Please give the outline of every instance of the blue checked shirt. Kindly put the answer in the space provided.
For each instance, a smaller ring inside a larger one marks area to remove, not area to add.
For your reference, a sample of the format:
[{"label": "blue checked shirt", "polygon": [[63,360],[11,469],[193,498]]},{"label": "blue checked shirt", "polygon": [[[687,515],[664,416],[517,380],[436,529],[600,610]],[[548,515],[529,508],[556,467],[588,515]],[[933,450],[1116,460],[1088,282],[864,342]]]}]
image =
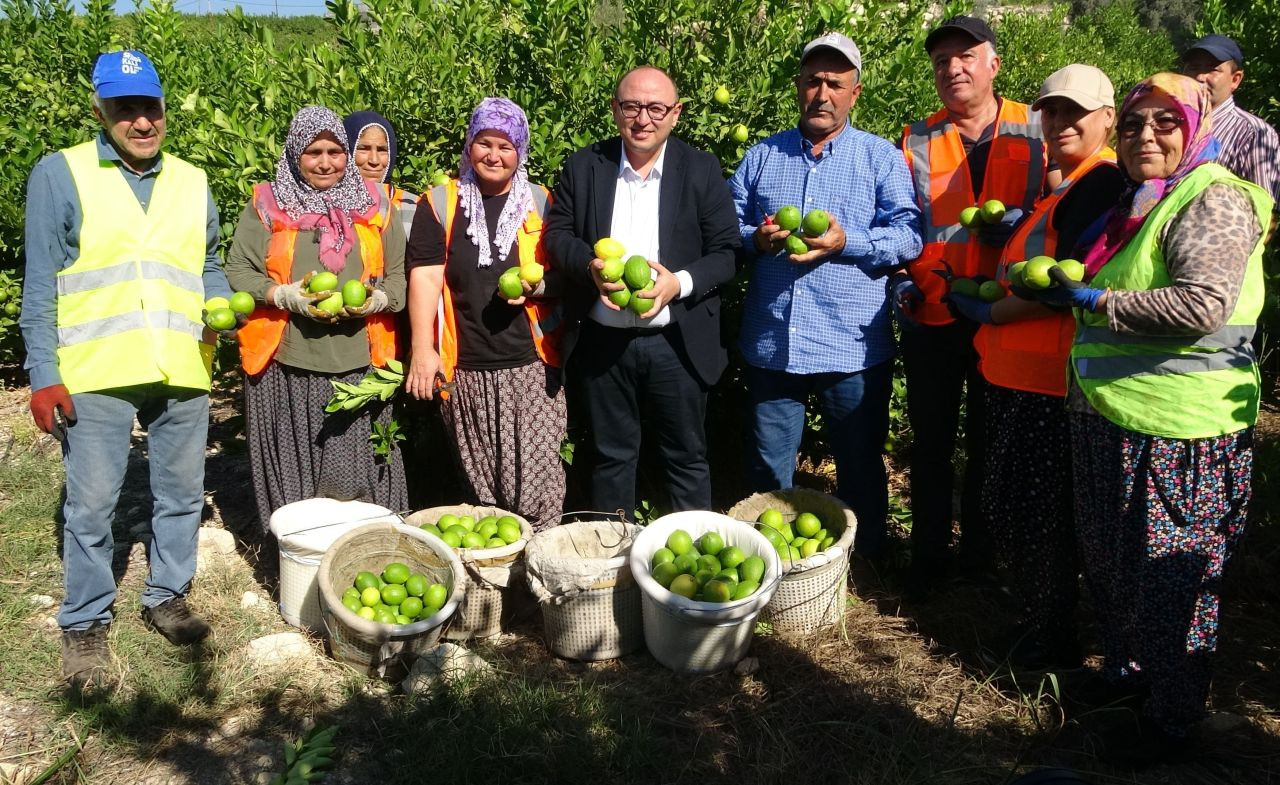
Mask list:
[{"label": "blue checked shirt", "polygon": [[750,148],[730,181],[744,245],[749,254],[754,252],[752,236],[762,220],[787,205],[795,205],[803,212],[819,208],[833,215],[847,235],[843,254],[806,264],[791,263],[784,254],[755,256],[740,336],[740,347],[747,362],[757,367],[799,374],[860,371],[893,358],[894,350],[885,278],[890,271],[919,256],[923,244],[914,189],[901,151],[889,142],[846,124],[842,132],[824,146],[821,157],[814,157],[811,144],[796,128],[781,132]]}]

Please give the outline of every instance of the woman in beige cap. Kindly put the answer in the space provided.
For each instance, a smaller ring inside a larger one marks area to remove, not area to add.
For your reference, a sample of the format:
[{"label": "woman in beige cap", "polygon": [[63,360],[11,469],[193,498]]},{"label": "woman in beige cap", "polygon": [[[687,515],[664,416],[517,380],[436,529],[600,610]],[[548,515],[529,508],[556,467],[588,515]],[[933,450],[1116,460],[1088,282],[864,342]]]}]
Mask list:
[{"label": "woman in beige cap", "polygon": [[[951,294],[953,310],[981,324],[974,340],[986,386],[989,444],[982,500],[1009,584],[1020,605],[1020,622],[1009,656],[1010,664],[1021,668],[1078,667],[1082,658],[1073,620],[1077,599],[1078,564],[1072,513],[1070,435],[1064,403],[1067,359],[1075,326],[1071,313],[1012,296],[989,304],[977,298]],[[1090,65],[1071,64],[1047,77],[1032,108],[1040,112],[1046,145],[1063,178],[1018,227],[1006,245],[997,272],[998,280],[1008,289],[1013,265],[1040,255],[1061,259],[1072,258],[1093,223],[1116,202],[1125,185],[1108,142],[1115,122],[1114,89],[1104,72]]]}]

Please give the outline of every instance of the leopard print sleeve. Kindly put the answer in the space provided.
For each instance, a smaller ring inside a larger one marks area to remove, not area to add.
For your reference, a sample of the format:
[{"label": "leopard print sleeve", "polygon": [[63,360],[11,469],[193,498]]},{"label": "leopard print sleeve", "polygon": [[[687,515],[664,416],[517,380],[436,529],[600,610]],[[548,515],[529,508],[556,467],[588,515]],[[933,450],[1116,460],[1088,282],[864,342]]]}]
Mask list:
[{"label": "leopard print sleeve", "polygon": [[1113,291],[1108,298],[1107,309],[1110,329],[1120,333],[1155,335],[1205,335],[1220,329],[1235,307],[1250,255],[1263,233],[1247,194],[1228,183],[1215,183],[1195,198],[1164,228],[1160,242],[1172,282],[1170,286],[1144,291]]}]

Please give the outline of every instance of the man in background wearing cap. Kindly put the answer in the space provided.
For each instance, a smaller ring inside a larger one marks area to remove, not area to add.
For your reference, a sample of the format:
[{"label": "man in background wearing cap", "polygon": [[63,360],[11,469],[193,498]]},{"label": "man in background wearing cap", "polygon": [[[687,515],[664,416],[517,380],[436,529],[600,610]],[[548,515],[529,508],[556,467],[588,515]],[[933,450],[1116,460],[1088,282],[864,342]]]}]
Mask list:
[{"label": "man in background wearing cap", "polygon": [[[810,394],[821,402],[837,470],[837,495],[854,509],[859,522],[856,547],[865,557],[878,558],[883,550],[888,499],[882,451],[888,428],[894,346],[883,278],[921,251],[919,215],[905,162],[891,143],[852,127],[848,116],[862,90],[860,52],[843,34],[828,34],[809,43],[803,51],[796,83],[800,115],[798,127],[783,131],[750,148],[730,181],[743,243],[755,257],[740,336],[753,412],[751,447],[747,455],[749,481],[759,492],[791,487]],[[830,223],[823,234],[789,232],[777,224],[777,212],[787,206],[826,213]],[[791,234],[800,235],[807,250],[795,255],[783,246]]]},{"label": "man in background wearing cap", "polygon": [[[910,476],[913,514],[911,592],[924,595],[945,571],[952,529],[953,458],[962,400],[966,408],[965,439],[966,462],[961,505],[961,555],[967,567],[988,574],[993,563],[990,540],[980,506],[985,436],[982,384],[972,340],[977,326],[968,320],[955,320],[943,299],[949,285],[941,272],[958,276],[991,276],[1016,218],[1032,208],[1046,186],[1046,155],[1038,116],[1026,105],[996,96],[992,85],[1002,63],[995,49],[995,35],[982,20],[964,15],[948,19],[928,35],[925,43],[943,109],[905,128],[901,142],[922,211],[923,252],[890,282],[892,305],[902,327],[902,352],[907,384],[908,412],[913,432]],[[975,231],[960,225],[961,210],[997,199],[1007,210],[1002,220]]]},{"label": "man in background wearing cap", "polygon": [[196,643],[206,636],[210,627],[188,609],[185,598],[195,573],[197,536],[204,500],[204,459],[209,411],[210,363],[216,335],[201,323],[205,297],[231,295],[217,255],[219,217],[203,171],[161,151],[165,133],[165,105],[158,74],[141,51],[101,54],[93,70],[93,112],[103,127],[96,139],[46,156],[35,166],[29,178],[26,204],[24,306],[20,320],[33,392],[30,407],[37,426],[62,440],[65,471],[63,555],[65,596],[57,619],[62,631],[63,678],[73,690],[105,687],[110,659],[106,636],[117,588],[112,570],[113,517],[126,468],[135,416],[147,433],[153,507],[149,573],[142,599],[144,621],[176,644]]},{"label": "man in background wearing cap", "polygon": [[1275,129],[1264,120],[1235,104],[1233,94],[1242,82],[1244,57],[1238,45],[1230,38],[1220,35],[1208,35],[1195,42],[1182,56],[1182,72],[1209,87],[1213,109],[1211,127],[1212,134],[1222,146],[1216,161],[1241,178],[1258,184],[1280,203],[1280,140]]}]

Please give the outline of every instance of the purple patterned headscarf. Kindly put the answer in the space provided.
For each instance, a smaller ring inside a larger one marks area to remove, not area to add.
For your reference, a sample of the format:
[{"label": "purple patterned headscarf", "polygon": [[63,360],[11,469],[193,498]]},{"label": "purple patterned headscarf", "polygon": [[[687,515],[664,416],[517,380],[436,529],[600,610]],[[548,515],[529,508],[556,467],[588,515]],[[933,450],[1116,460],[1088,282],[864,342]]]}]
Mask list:
[{"label": "purple patterned headscarf", "polygon": [[529,138],[529,125],[523,109],[507,98],[490,97],[482,100],[472,113],[460,161],[459,196],[460,207],[469,220],[467,235],[478,248],[478,264],[481,268],[491,266],[493,253],[481,194],[475,180],[474,170],[470,156],[470,149],[477,135],[484,131],[496,131],[507,137],[517,150],[518,162],[506,203],[498,219],[496,235],[491,242],[496,247],[498,261],[504,263],[519,229],[532,205],[532,196],[526,168]]},{"label": "purple patterned headscarf", "polygon": [[[299,110],[292,120],[276,169],[276,179],[270,184],[278,206],[302,230],[317,228],[321,233],[319,259],[326,269],[336,273],[343,269],[348,253],[356,242],[352,215],[363,215],[376,206],[375,199],[350,158],[350,147],[341,118],[330,109],[319,106],[306,106]],[[304,150],[324,132],[331,133],[348,153],[348,164],[338,184],[322,191],[317,190],[306,181],[299,167],[299,160]]]},{"label": "purple patterned headscarf", "polygon": [[1120,198],[1119,204],[1106,214],[1102,232],[1083,258],[1087,276],[1093,276],[1134,236],[1161,199],[1195,168],[1216,159],[1220,147],[1211,133],[1212,107],[1208,88],[1190,77],[1163,71],[1137,84],[1123,102],[1118,117],[1122,119],[1135,104],[1153,93],[1166,96],[1184,120],[1182,157],[1172,173],[1166,178],[1154,178],[1139,182],[1132,180],[1125,168],[1120,169],[1128,186]]}]

